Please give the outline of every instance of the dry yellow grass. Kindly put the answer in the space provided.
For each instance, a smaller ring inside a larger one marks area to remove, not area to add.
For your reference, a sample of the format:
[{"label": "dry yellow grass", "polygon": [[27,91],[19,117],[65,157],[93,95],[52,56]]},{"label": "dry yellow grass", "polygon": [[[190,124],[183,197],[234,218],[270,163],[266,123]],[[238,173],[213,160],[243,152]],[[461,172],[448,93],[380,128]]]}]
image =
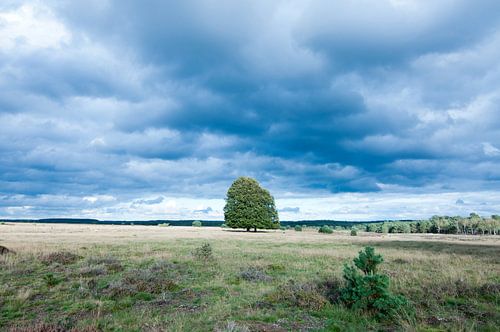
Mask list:
[{"label": "dry yellow grass", "polygon": [[427,234],[381,234],[360,232],[358,236],[354,237],[350,236],[348,232],[342,231],[329,235],[319,233],[315,230],[306,230],[302,232],[273,230],[254,233],[222,229],[218,227],[186,227],[181,226],[161,227],[153,226],[97,225],[67,224],[44,224],[8,223],[0,226],[0,244],[15,250],[26,250],[54,246],[61,247],[88,244],[122,244],[132,242],[154,242],[179,239],[194,239],[217,240],[266,241],[281,243],[295,243],[299,242],[310,243],[330,243],[334,241],[340,243],[351,243],[361,245],[368,243],[374,243],[392,241],[411,241],[438,242],[442,243],[493,246],[498,247],[500,255],[500,238],[496,236],[447,235]]}]

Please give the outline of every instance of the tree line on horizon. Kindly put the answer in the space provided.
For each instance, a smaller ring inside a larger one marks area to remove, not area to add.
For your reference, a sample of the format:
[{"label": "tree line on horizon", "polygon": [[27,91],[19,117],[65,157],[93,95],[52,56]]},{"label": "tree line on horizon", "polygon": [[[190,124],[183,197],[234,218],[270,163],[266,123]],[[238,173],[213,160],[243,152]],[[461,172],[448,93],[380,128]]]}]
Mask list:
[{"label": "tree line on horizon", "polygon": [[489,217],[482,217],[476,213],[471,213],[468,217],[454,216],[434,216],[427,220],[411,221],[394,221],[375,223],[362,224],[363,229],[368,232],[385,233],[433,233],[438,234],[489,235],[500,235],[500,215],[493,215]]}]

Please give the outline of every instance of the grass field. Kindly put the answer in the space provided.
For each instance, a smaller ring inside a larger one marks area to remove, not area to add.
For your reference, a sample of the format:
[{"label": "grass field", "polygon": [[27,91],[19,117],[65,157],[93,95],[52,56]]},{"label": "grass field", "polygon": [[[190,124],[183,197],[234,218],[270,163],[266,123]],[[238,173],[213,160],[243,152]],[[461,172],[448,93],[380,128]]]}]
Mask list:
[{"label": "grass field", "polygon": [[[446,331],[498,331],[500,323],[500,237],[418,234],[377,234],[361,232],[353,238],[347,231],[321,235],[314,229],[245,233],[217,228],[40,224],[8,224],[0,225],[0,244],[17,253],[0,256],[0,330],[25,331],[271,331],[352,331],[383,330]],[[353,259],[362,248],[369,245],[384,256],[381,271],[391,277],[391,290],[406,297],[415,309],[415,315],[381,322],[368,312],[356,312],[336,302],[336,291],[342,284],[342,266]],[[212,257],[192,254],[195,250],[207,242],[212,246]]]}]

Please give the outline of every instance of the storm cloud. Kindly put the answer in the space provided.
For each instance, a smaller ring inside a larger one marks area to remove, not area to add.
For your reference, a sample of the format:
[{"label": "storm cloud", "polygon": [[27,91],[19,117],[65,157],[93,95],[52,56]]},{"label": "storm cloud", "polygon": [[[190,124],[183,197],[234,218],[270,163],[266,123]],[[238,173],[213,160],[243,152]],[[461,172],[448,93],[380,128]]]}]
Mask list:
[{"label": "storm cloud", "polygon": [[[424,217],[443,211],[453,214],[481,211],[488,214],[500,213],[500,202],[495,199],[500,180],[500,5],[497,1],[450,0],[431,2],[406,0],[362,1],[331,3],[324,1],[68,1],[8,1],[0,3],[0,217],[92,216],[106,218],[194,218],[201,214],[203,218],[221,219],[224,193],[235,178],[242,175],[255,177],[273,193],[285,219],[335,218],[348,219]],[[314,202],[335,202],[336,197],[357,207],[364,198],[378,202],[365,211],[335,207],[321,208]],[[446,208],[415,208],[429,197],[447,198]],[[393,196],[410,198],[399,206],[388,200],[385,208],[379,198]]]}]

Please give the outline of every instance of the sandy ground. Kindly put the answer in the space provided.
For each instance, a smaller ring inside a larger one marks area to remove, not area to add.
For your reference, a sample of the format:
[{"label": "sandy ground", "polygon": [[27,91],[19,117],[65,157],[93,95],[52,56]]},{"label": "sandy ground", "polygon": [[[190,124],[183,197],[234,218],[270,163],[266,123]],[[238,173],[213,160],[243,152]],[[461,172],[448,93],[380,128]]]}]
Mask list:
[{"label": "sandy ground", "polygon": [[479,245],[498,246],[500,254],[500,236],[474,236],[423,234],[381,234],[360,232],[357,237],[351,237],[347,231],[337,231],[332,234],[321,234],[312,229],[301,232],[297,232],[292,229],[285,232],[278,230],[256,232],[258,233],[222,229],[218,227],[185,227],[179,226],[161,227],[155,226],[97,225],[8,223],[0,226],[0,245],[16,250],[20,250],[46,245],[103,244],[115,244],[135,242],[158,242],[179,239],[235,240],[254,241],[271,241],[280,243],[297,242],[329,242],[333,241],[359,243],[385,241],[433,241]]}]

